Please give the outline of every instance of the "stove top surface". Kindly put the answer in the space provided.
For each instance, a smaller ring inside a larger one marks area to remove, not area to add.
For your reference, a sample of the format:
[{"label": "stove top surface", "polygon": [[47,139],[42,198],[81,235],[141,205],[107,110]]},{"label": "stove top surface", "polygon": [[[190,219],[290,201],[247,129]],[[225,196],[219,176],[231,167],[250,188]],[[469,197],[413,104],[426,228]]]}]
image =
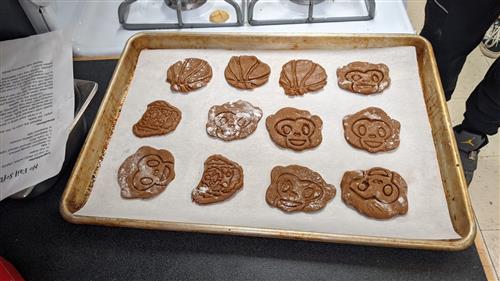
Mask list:
[{"label": "stove top surface", "polygon": [[[51,2],[53,29],[63,29],[66,36],[70,37],[73,42],[75,56],[119,56],[128,38],[141,30],[125,30],[118,21],[118,7],[121,1],[55,1]],[[402,1],[386,0],[376,0],[376,9],[374,19],[367,21],[336,22],[280,25],[269,25],[255,26],[249,25],[245,16],[243,26],[203,28],[193,28],[154,30],[160,32],[187,32],[266,33],[304,33],[308,34],[341,33],[415,33],[411,24]],[[176,22],[176,11],[166,5],[163,0],[150,1],[140,0],[130,6],[127,20],[132,23],[147,22]],[[254,19],[263,20],[281,18],[295,18],[307,16],[308,6],[282,0],[260,0],[255,5]],[[362,15],[367,13],[364,1],[326,0],[314,6],[315,16],[336,16]],[[236,20],[236,15],[234,11],[224,0],[209,1],[198,8],[181,13],[184,22],[203,21],[208,22],[211,13],[215,10],[223,10],[228,12],[230,16],[228,21]],[[241,8],[244,0],[236,1]],[[242,13],[246,14],[245,6]]]}]

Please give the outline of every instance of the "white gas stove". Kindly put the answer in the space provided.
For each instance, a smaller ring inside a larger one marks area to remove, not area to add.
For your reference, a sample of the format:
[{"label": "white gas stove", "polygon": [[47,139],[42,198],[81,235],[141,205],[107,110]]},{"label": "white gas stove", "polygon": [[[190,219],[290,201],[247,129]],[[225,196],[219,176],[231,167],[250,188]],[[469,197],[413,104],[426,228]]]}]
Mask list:
[{"label": "white gas stove", "polygon": [[217,32],[240,33],[400,33],[414,33],[402,0],[135,0],[67,1],[19,0],[29,18],[37,31],[61,30],[72,40],[75,56],[119,56],[127,39],[137,32],[162,27],[154,31],[167,32]]}]

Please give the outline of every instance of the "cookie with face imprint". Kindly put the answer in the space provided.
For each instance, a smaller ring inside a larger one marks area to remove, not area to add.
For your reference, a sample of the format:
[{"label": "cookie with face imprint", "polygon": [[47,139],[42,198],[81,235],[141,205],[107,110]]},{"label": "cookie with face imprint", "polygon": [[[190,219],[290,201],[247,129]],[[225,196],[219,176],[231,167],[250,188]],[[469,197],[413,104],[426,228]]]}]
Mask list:
[{"label": "cookie with face imprint", "polygon": [[362,214],[372,218],[381,219],[388,219],[400,215],[406,214],[408,210],[407,185],[404,179],[396,172],[384,168],[377,167],[364,171],[360,170],[356,171],[349,171],[344,174],[341,182],[342,198],[345,203],[355,209]]},{"label": "cookie with face imprint", "polygon": [[300,151],[313,148],[319,145],[322,141],[322,126],[323,122],[318,115],[312,115],[309,111],[288,107],[281,109],[274,114],[271,115],[266,118],[266,126],[272,140],[280,147],[291,149],[296,151]]},{"label": "cookie with face imprint", "polygon": [[169,183],[175,178],[174,163],[174,157],[168,150],[158,149],[147,146],[143,146],[137,150],[134,154],[128,157],[121,165],[118,172],[118,182],[121,189],[121,197],[126,199],[139,198],[145,199],[155,197],[166,189]]},{"label": "cookie with face imprint", "polygon": [[223,201],[231,197],[243,187],[243,170],[240,165],[221,155],[217,154],[209,157],[204,164],[204,170],[202,178],[196,188],[192,192],[192,200],[198,204],[209,204]]},{"label": "cookie with face imprint", "polygon": [[208,120],[206,124],[206,130],[208,135],[225,141],[229,141],[246,138],[255,131],[263,113],[261,109],[252,105],[251,103],[241,100],[233,102],[228,102],[221,105],[215,105],[211,107],[208,113]]},{"label": "cookie with face imprint", "polygon": [[167,77],[166,81],[171,84],[170,85],[171,90],[176,92],[187,93],[200,88],[206,86],[212,77],[212,69],[208,62],[202,59],[196,58],[187,58],[187,59],[179,61],[170,66],[167,71]]},{"label": "cookie with face imprint", "polygon": [[336,193],[335,186],[326,183],[320,174],[306,167],[295,165],[290,165],[285,167],[281,166],[274,167],[271,172],[271,183],[266,192],[266,201],[270,206],[278,208],[285,212],[310,212],[317,211],[325,207],[328,202],[332,200]]},{"label": "cookie with face imprint", "polygon": [[374,64],[367,62],[354,61],[346,66],[338,68],[336,74],[337,74],[338,84],[340,88],[356,93],[367,95],[369,95],[381,92],[389,86],[391,81],[389,74],[389,70],[388,66],[382,63],[378,64]]},{"label": "cookie with face imprint", "polygon": [[399,135],[400,131],[400,123],[396,120],[390,118],[382,109],[375,107],[369,107],[354,114],[345,116],[343,120],[344,136],[347,142],[354,147],[365,150],[371,153],[384,152],[396,149],[399,145],[400,141]]},{"label": "cookie with face imprint", "polygon": [[305,93],[317,91],[323,88],[327,83],[327,75],[325,69],[320,65],[310,60],[292,60],[283,65],[280,77],[279,84],[284,90],[286,95],[293,96],[304,95]]},{"label": "cookie with face imprint", "polygon": [[149,103],[145,112],[141,118],[137,123],[133,125],[133,133],[138,137],[146,137],[160,135],[164,135],[169,133],[175,130],[180,121],[182,116],[181,111],[167,102],[165,101],[160,100]]},{"label": "cookie with face imprint", "polygon": [[243,89],[253,89],[257,87],[261,86],[267,82],[269,78],[270,74],[270,69],[269,65],[261,61],[255,56],[233,56],[226,67],[224,74],[227,82],[232,86],[236,88]]}]

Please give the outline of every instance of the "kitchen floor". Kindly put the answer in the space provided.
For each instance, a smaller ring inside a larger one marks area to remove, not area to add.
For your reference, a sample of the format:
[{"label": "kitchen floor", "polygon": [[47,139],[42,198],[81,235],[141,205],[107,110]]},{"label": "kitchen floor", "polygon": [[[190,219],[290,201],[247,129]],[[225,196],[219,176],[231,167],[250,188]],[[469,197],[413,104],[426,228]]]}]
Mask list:
[{"label": "kitchen floor", "polygon": [[[494,268],[494,274],[498,280],[500,276],[500,162],[500,133],[489,138],[489,144],[480,151],[478,169],[470,186],[469,190],[481,235],[485,243],[488,255]],[[458,84],[452,99],[448,103],[448,108],[454,126],[462,121],[462,115],[465,109],[465,102],[470,93],[481,80],[494,60],[483,55],[478,46],[469,56],[459,78]],[[408,14],[417,33],[421,30],[424,20],[424,15],[425,1],[421,0],[407,0],[407,6]]]}]

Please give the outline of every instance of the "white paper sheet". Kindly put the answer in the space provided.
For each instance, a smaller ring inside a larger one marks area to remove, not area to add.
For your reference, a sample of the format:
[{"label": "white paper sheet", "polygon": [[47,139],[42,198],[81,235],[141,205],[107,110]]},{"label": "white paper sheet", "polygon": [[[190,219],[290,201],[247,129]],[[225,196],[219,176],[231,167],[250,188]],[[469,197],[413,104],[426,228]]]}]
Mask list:
[{"label": "white paper sheet", "polygon": [[[453,229],[449,216],[419,78],[414,47],[393,48],[332,51],[266,51],[190,50],[148,50],[141,52],[134,77],[88,201],[76,215],[197,223],[307,231],[420,239],[453,239],[459,237]],[[343,173],[348,170],[367,169],[380,166],[399,172],[408,184],[409,211],[406,215],[385,221],[370,219],[345,205],[340,197],[340,183]],[[302,213],[285,214],[281,210],[269,207],[265,201],[265,193],[270,181],[270,172],[275,165],[302,164],[320,173],[327,182],[336,185],[337,195],[322,211],[308,214]],[[123,160],[143,145],[167,149],[175,156],[176,178],[161,195],[149,200],[125,200],[120,197],[120,189],[117,182],[117,171]],[[352,148],[343,138],[342,117],[370,106],[380,107],[402,124],[400,148],[392,152],[373,154]],[[270,139],[265,126],[265,117],[285,106],[290,106],[308,110],[323,119],[323,141],[316,149],[297,152],[278,148]],[[191,202],[191,192],[200,180],[206,158],[219,152],[243,166],[245,178],[244,188],[231,199],[219,204],[200,206]],[[205,131],[208,110],[212,105],[242,99],[262,108],[264,115],[256,131],[246,139],[228,142],[208,137]],[[383,62],[389,65],[392,85],[381,95],[365,96],[349,93],[337,87],[335,71],[339,67],[355,60]],[[329,75],[327,86],[319,92],[293,98],[286,96],[278,83],[281,66],[289,60],[299,58],[310,59],[321,64]],[[171,92],[165,80],[166,70],[173,62],[187,57],[197,57],[205,59],[212,65],[214,75],[211,82],[204,88],[186,95]],[[268,83],[252,91],[241,91],[229,86],[224,78],[224,69],[231,55],[253,54],[271,66],[271,75]],[[182,120],[175,131],[167,135],[140,139],[133,135],[132,126],[142,115],[148,103],[160,99],[166,100],[182,110]]]},{"label": "white paper sheet", "polygon": [[66,143],[69,129],[74,117],[74,100],[72,55],[71,42],[64,39],[61,32],[57,31],[14,40],[0,42],[0,200],[14,193],[27,188],[58,174],[64,161]]}]

